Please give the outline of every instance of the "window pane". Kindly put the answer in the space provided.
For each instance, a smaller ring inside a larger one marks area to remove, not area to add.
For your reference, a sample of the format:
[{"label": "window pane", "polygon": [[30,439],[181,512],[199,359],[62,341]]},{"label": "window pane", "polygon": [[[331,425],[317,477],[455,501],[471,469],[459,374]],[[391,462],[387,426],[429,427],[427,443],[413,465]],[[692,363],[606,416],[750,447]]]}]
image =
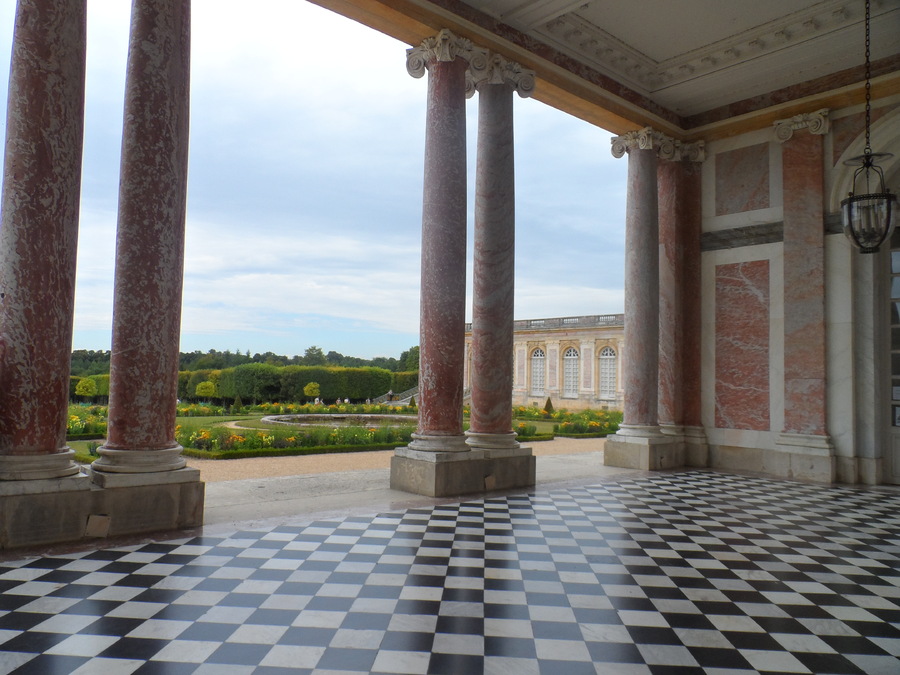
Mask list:
[{"label": "window pane", "polygon": [[894,376],[900,376],[900,354],[891,354],[891,374]]},{"label": "window pane", "polygon": [[895,327],[891,329],[891,350],[900,350],[900,328]]},{"label": "window pane", "polygon": [[896,274],[900,273],[900,251],[891,251],[891,271]]},{"label": "window pane", "polygon": [[900,277],[892,277],[891,288],[891,299],[900,299]]},{"label": "window pane", "polygon": [[891,324],[894,325],[900,324],[900,303],[892,302],[891,305]]}]

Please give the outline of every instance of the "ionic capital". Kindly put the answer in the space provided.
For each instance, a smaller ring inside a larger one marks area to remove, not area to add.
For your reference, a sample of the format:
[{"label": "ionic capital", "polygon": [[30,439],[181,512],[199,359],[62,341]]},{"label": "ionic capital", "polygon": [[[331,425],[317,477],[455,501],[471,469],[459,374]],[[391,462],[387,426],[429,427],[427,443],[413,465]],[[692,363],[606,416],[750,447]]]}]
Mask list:
[{"label": "ionic capital", "polygon": [[818,135],[825,135],[830,131],[829,109],[825,108],[811,113],[804,113],[796,115],[789,119],[774,121],[775,135],[778,140],[783,143],[790,139],[796,130],[807,129],[811,134]]},{"label": "ionic capital", "polygon": [[620,158],[631,149],[648,150],[655,150],[660,159],[672,161],[690,161],[701,162],[705,160],[705,144],[703,140],[692,143],[684,143],[649,127],[629,132],[611,139],[612,146],[611,151],[614,157]]},{"label": "ionic capital", "polygon": [[488,50],[474,45],[470,40],[457,36],[448,29],[443,29],[436,35],[426,39],[418,46],[407,50],[407,70],[410,75],[416,78],[421,78],[425,73],[430,62],[451,62],[458,57],[465,59],[472,67],[487,68]]},{"label": "ionic capital", "polygon": [[509,84],[523,98],[530,96],[535,87],[535,80],[534,71],[524,68],[519,64],[509,60],[499,54],[493,53],[483,63],[479,58],[470,62],[470,67],[467,73],[467,95],[471,96],[479,86],[486,85]]}]

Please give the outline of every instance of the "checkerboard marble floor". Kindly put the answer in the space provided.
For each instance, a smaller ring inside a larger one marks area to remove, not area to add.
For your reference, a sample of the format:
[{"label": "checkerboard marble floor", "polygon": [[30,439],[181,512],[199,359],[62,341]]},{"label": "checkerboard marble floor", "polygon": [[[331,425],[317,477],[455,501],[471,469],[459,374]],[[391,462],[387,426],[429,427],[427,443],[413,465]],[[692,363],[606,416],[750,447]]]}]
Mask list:
[{"label": "checkerboard marble floor", "polygon": [[817,486],[696,471],[619,479],[591,486],[495,497],[396,512],[114,548],[0,562],[0,673],[213,673],[451,673],[580,674],[773,673],[900,674],[900,492]]}]

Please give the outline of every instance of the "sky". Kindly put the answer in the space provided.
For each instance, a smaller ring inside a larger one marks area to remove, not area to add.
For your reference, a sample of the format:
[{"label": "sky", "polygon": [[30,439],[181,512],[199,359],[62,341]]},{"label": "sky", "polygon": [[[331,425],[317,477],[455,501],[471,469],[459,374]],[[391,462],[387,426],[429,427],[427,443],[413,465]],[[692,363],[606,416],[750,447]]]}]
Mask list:
[{"label": "sky", "polygon": [[[300,355],[311,345],[357,357],[396,356],[418,342],[419,299],[426,81],[406,74],[405,44],[303,0],[192,0],[191,125],[181,351],[225,350]],[[516,320],[623,312],[625,163],[610,156],[610,133],[536,101],[515,97],[516,222]],[[73,349],[110,349],[119,164],[130,3],[125,0],[89,0],[84,155]],[[467,101],[469,188],[469,244],[467,321],[471,320],[472,239],[478,95]],[[0,103],[5,111],[15,1],[0,0]]]}]

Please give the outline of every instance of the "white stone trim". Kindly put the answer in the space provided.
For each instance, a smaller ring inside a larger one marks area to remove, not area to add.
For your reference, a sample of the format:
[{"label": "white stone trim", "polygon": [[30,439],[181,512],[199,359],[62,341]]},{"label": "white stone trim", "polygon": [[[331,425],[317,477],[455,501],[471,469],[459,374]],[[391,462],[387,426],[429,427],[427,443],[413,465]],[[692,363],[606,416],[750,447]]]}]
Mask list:
[{"label": "white stone trim", "polygon": [[467,95],[471,96],[479,86],[488,85],[509,84],[521,97],[526,98],[531,95],[535,87],[535,74],[533,70],[529,70],[497,53],[491,53],[486,61],[479,59],[472,61],[467,73]]},{"label": "white stone trim", "polygon": [[790,139],[796,130],[807,129],[811,134],[818,135],[826,135],[830,130],[829,109],[824,108],[811,113],[803,113],[796,115],[789,119],[781,120],[775,120],[774,125],[776,138],[779,142],[783,143]]},{"label": "white stone trim", "polygon": [[407,71],[412,77],[421,78],[426,72],[428,63],[432,61],[451,62],[457,57],[464,58],[475,70],[486,70],[488,65],[488,49],[475,46],[469,39],[457,36],[448,29],[443,29],[434,36],[427,38],[417,47],[407,49]]},{"label": "white stone trim", "polygon": [[629,132],[611,139],[611,152],[614,157],[621,158],[628,151],[632,149],[649,150],[656,150],[659,158],[672,161],[690,161],[701,162],[705,160],[705,142],[701,140],[694,143],[686,144],[648,126],[636,131]]}]

